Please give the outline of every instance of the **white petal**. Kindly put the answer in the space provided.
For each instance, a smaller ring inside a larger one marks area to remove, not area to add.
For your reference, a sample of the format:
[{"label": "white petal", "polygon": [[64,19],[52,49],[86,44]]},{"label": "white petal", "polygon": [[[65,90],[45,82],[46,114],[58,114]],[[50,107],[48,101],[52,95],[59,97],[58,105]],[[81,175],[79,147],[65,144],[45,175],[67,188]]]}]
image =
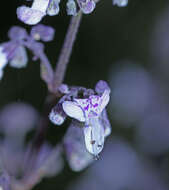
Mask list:
[{"label": "white petal", "polygon": [[48,7],[49,1],[50,0],[34,0],[34,1],[31,8],[37,10],[38,10],[45,13]]},{"label": "white petal", "polygon": [[64,145],[68,162],[70,166],[73,171],[81,171],[85,168],[92,162],[93,162],[93,156],[87,151],[85,146],[83,134],[83,130],[82,128],[78,123],[72,122],[68,129],[64,138]]},{"label": "white petal", "polygon": [[111,133],[111,125],[107,115],[107,113],[105,109],[101,112],[103,113],[100,115],[99,119],[102,124],[104,128],[104,133],[105,137],[109,136]]},{"label": "white petal", "polygon": [[98,118],[92,118],[90,119],[89,120],[89,125],[87,125],[83,128],[84,132],[85,142],[87,150],[92,154],[96,156],[102,151],[104,144],[104,134],[105,136],[104,128],[101,124]]},{"label": "white petal", "polygon": [[99,107],[100,114],[102,112],[105,107],[106,107],[109,102],[110,98],[110,90],[105,90],[101,97],[101,99],[99,105],[100,109]]},{"label": "white petal", "polygon": [[62,106],[65,113],[69,116],[80,121],[81,122],[85,122],[85,118],[83,110],[75,103],[70,101],[67,101],[63,102]]},{"label": "white petal", "polygon": [[20,6],[22,7],[18,7],[17,10],[17,15],[20,20],[26,24],[33,25],[34,25],[41,21],[41,19],[47,14],[41,11],[30,8],[25,6]]},{"label": "white petal", "polygon": [[0,46],[0,69],[3,69],[6,65],[8,61],[7,56],[7,54],[3,52],[3,48],[4,47]]}]

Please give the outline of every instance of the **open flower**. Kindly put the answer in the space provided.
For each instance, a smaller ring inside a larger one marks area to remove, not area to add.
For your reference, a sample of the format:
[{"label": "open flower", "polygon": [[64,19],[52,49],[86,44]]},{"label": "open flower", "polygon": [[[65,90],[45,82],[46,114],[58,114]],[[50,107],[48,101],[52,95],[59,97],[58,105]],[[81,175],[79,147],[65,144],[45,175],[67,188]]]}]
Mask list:
[{"label": "open flower", "polygon": [[[47,42],[52,41],[54,37],[55,31],[52,27],[41,24],[40,24],[33,27],[32,28],[29,35],[27,32],[24,28],[17,26],[12,26],[8,32],[9,41],[4,43],[0,44],[0,80],[3,76],[4,70],[8,63],[9,66],[17,69],[24,68],[27,66],[28,60],[26,49],[26,48],[30,50],[33,54],[34,55],[33,60],[35,60],[40,59],[41,63],[41,65],[43,65],[43,71],[41,71],[41,75],[43,79],[43,80],[48,81],[46,80],[51,80],[51,78],[46,71],[46,68],[42,63],[44,58],[46,56],[44,52],[44,47],[43,42]],[[37,42],[37,41],[41,41],[42,42]]]},{"label": "open flower", "polygon": [[[60,125],[60,122],[61,112],[66,114],[68,116],[80,122],[81,122],[83,130],[84,138],[86,147],[89,153],[94,154],[92,155],[96,156],[102,151],[104,144],[105,137],[109,135],[111,132],[110,124],[108,118],[107,119],[107,114],[105,109],[109,101],[110,97],[110,89],[107,84],[107,83],[103,81],[99,81],[96,86],[96,87],[95,91],[90,89],[86,89],[81,87],[77,88],[75,87],[69,90],[71,92],[62,97],[58,104],[62,105],[62,108],[54,114],[54,113],[53,109],[51,113],[55,115],[55,119],[54,117],[51,119],[53,123]],[[64,115],[63,120],[64,122],[65,117]],[[83,97],[78,97],[81,95]],[[57,121],[58,118],[58,123]]]}]

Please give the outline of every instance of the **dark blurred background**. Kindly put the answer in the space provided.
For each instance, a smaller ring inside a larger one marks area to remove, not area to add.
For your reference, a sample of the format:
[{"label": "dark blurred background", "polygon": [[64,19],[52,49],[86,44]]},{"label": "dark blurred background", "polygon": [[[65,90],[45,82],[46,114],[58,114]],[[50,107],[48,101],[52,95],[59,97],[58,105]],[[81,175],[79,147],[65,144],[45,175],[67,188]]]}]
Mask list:
[{"label": "dark blurred background", "polygon": [[[169,147],[169,76],[168,78],[169,67],[169,1],[163,0],[158,1],[150,0],[129,0],[128,6],[124,8],[120,8],[113,6],[111,0],[101,0],[92,14],[88,15],[84,15],[82,21],[69,65],[66,74],[65,83],[72,85],[78,85],[93,88],[96,82],[101,79],[109,82],[112,90],[112,97],[111,102],[108,108],[108,112],[112,123],[112,135],[109,139],[100,160],[84,172],[76,173],[72,172],[67,165],[59,176],[52,178],[43,180],[35,189],[60,189],[64,190],[71,189],[99,189],[96,184],[100,181],[100,189],[124,190],[141,189],[145,190],[158,189],[169,189],[168,183],[169,175],[169,163],[168,159]],[[7,104],[14,102],[25,102],[31,104],[41,113],[47,90],[44,82],[40,79],[39,66],[39,62],[32,62],[30,58],[28,66],[24,69],[19,70],[8,67],[5,70],[5,74],[0,84],[0,108]],[[56,31],[55,38],[53,42],[46,43],[45,50],[54,68],[62,45],[69,21],[70,17],[66,15],[65,6],[66,1],[63,0],[59,16],[50,17],[46,16],[42,21],[43,24],[51,25]],[[11,26],[16,25],[25,27],[29,30],[31,28],[18,21],[16,15],[16,8],[20,5],[26,2],[22,0],[1,1],[0,12],[0,43],[8,40],[7,36],[7,32]],[[57,128],[52,126],[48,131],[48,140],[55,145],[63,135],[67,127]],[[108,163],[112,167],[108,172]],[[158,176],[161,171],[162,178]],[[139,168],[136,172],[133,168]],[[145,184],[146,185],[140,186],[140,183]],[[133,175],[138,176],[133,179]]]}]

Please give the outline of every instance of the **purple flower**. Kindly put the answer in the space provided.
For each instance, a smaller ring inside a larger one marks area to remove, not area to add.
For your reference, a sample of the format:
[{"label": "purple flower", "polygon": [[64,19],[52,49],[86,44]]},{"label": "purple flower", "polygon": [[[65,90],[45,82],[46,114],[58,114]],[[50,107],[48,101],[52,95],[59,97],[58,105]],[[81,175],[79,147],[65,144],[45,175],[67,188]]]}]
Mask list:
[{"label": "purple flower", "polygon": [[93,12],[93,11],[95,8],[96,4],[94,0],[77,0],[77,2],[80,8],[84,14],[88,14],[92,12]]},{"label": "purple flower", "polygon": [[[108,120],[106,111],[105,109],[109,101],[110,97],[110,89],[107,84],[107,83],[103,81],[99,81],[96,85],[96,92],[90,89],[86,89],[81,87],[76,87],[70,88],[70,93],[63,96],[61,99],[58,104],[59,104],[63,105],[59,109],[56,114],[52,111],[51,113],[53,117],[52,120],[50,116],[50,118],[52,122],[58,125],[58,121],[55,122],[54,116],[55,114],[58,118],[59,113],[62,112],[72,118],[82,123],[85,143],[88,152],[96,156],[102,151],[104,144],[105,137],[109,135],[111,133],[111,129],[110,124]],[[81,95],[83,97],[78,97]],[[65,120],[65,115],[64,118]],[[63,122],[63,117],[62,120]]]}]

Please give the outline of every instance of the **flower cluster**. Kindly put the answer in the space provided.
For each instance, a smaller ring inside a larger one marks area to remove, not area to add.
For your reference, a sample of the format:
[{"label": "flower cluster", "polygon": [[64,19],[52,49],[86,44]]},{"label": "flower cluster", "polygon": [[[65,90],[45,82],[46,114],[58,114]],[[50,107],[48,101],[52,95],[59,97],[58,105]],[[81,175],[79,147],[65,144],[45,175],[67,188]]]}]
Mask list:
[{"label": "flower cluster", "polygon": [[[52,16],[59,14],[60,7],[59,9],[60,0],[34,0],[31,7],[24,6],[18,7],[17,11],[17,15],[19,19],[23,22],[27,24],[32,25],[36,24],[41,21],[42,18],[47,15]],[[66,4],[67,8],[67,14],[70,15],[76,15],[78,10],[77,5],[77,3],[80,9],[81,9],[83,13],[88,14],[92,12],[94,10],[95,6],[95,1],[93,0],[77,0],[77,2],[76,2],[73,0],[68,0]]]},{"label": "flower cluster", "polygon": [[[44,16],[48,15],[50,16],[54,16],[59,14],[60,8],[59,9],[60,0],[33,0],[32,6],[30,7],[25,6],[21,6],[17,8],[17,15],[19,19],[20,20],[26,24],[33,25],[34,25],[40,22]],[[95,9],[97,0],[67,0],[66,6],[67,14],[70,15],[76,16],[79,10],[80,10],[85,14],[90,14]],[[113,0],[113,5],[118,5],[116,6],[122,7],[126,6],[128,4],[128,0]]]},{"label": "flower cluster", "polygon": [[4,43],[0,44],[0,79],[2,78],[4,69],[7,65],[8,62],[10,66],[18,69],[26,67],[28,60],[26,49],[27,48],[33,52],[34,56],[34,60],[41,57],[44,53],[44,48],[42,43],[36,41],[41,40],[44,42],[47,42],[53,40],[54,34],[54,29],[51,27],[40,24],[31,28],[30,36],[24,28],[18,26],[14,26],[10,29],[8,33],[9,41]]},{"label": "flower cluster", "polygon": [[110,123],[107,116],[106,107],[109,101],[110,97],[110,89],[105,81],[99,81],[96,85],[95,90],[83,88],[84,87],[71,87],[69,88],[64,85],[60,86],[60,92],[66,92],[66,94],[61,98],[57,104],[52,110],[49,116],[50,120],[55,124],[60,125],[63,123],[67,116],[73,118],[72,122],[66,134],[64,139],[64,143],[68,159],[70,165],[73,170],[81,170],[86,166],[88,162],[91,162],[91,156],[97,157],[102,150],[104,145],[105,138],[111,133],[111,128]]}]

